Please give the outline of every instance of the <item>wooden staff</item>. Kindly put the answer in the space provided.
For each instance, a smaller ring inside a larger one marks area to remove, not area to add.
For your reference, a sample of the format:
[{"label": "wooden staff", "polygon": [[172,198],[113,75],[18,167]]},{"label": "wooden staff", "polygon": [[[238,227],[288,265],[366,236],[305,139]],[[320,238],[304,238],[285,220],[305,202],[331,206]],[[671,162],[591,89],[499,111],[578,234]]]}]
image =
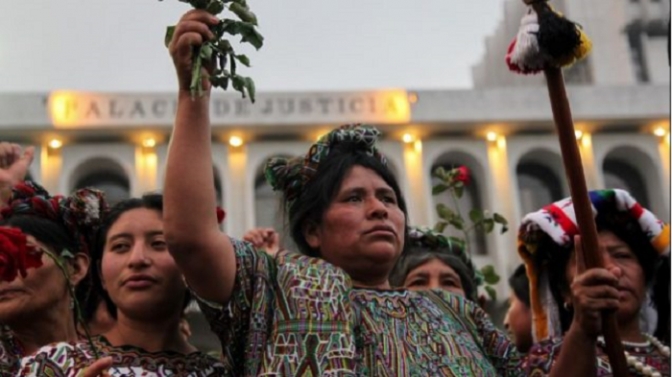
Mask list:
[{"label": "wooden staff", "polygon": [[[600,251],[597,232],[584,174],[582,162],[576,138],[572,116],[561,69],[553,67],[544,69],[554,119],[559,138],[564,167],[568,179],[579,232],[581,236],[582,247],[586,268],[595,268],[604,267],[604,260]],[[614,377],[629,377],[628,368],[618,330],[615,313],[604,313],[602,319],[602,331],[605,341],[606,350]]]},{"label": "wooden staff", "polygon": [[[599,245],[598,236],[588,192],[581,158],[575,134],[574,125],[561,67],[547,66],[544,69],[555,125],[558,133],[564,167],[569,184],[578,227],[581,237],[583,257],[586,268],[595,268],[604,267],[604,262]],[[615,313],[605,313],[602,318],[602,330],[605,340],[606,351],[615,377],[629,377],[628,368],[618,330]],[[537,15],[541,14],[545,9],[547,0],[522,0],[525,4],[532,6]]]}]

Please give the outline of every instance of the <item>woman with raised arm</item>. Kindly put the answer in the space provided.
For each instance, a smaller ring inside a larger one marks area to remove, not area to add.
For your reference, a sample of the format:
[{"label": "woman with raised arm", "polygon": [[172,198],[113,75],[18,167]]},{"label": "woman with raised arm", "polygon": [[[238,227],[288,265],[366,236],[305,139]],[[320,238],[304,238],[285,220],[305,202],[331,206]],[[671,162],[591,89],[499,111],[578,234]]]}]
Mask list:
[{"label": "woman with raised arm", "polygon": [[226,360],[237,374],[246,376],[269,375],[304,376],[344,375],[351,376],[527,376],[515,347],[475,303],[442,290],[414,291],[390,288],[389,274],[405,248],[407,222],[406,205],[398,184],[375,145],[379,132],[371,127],[356,125],[343,126],[324,136],[299,160],[273,159],[267,165],[265,174],[272,187],[283,192],[289,229],[299,253],[280,252],[274,257],[256,250],[252,244],[231,239],[219,230],[213,210],[216,202],[212,173],[211,134],[209,119],[209,84],[204,81],[206,95],[192,98],[189,90],[193,47],[214,36],[208,28],[218,21],[206,12],[195,10],[187,13],[178,24],[169,47],[176,67],[179,85],[178,109],[167,161],[164,220],[168,248],[197,296],[208,321],[222,343]]},{"label": "woman with raised arm", "polygon": [[99,336],[94,337],[91,344],[86,339],[75,342],[63,342],[44,347],[31,357],[23,358],[21,376],[76,376],[87,371],[96,359],[96,351],[102,357],[112,358],[108,377],[135,376],[155,377],[172,376],[195,377],[216,377],[230,375],[223,363],[197,350],[184,335],[181,323],[184,309],[191,298],[180,271],[167,250],[163,232],[162,207],[162,196],[158,194],[148,194],[140,198],[134,198],[123,201],[114,206],[104,218],[98,235],[93,254],[96,276],[103,290],[102,294],[110,315],[116,319],[110,330]]},{"label": "woman with raised arm", "polygon": [[[595,369],[590,375],[611,376],[611,369],[605,351],[604,341],[600,336],[600,313],[588,314],[580,307],[596,306],[596,299],[608,293],[604,288],[596,289],[586,284],[595,277],[594,269],[583,272],[579,256],[580,242],[571,199],[565,199],[525,216],[519,235],[519,252],[525,261],[530,282],[530,299],[533,318],[533,333],[536,343],[530,352],[530,369],[536,373],[548,372],[555,364],[566,362],[562,369],[573,375],[566,366],[580,367],[588,363]],[[669,227],[640,205],[626,191],[614,189],[590,192],[590,197],[595,213],[599,240],[606,266],[616,280],[615,299],[610,306],[615,309],[619,332],[632,376],[670,376],[670,298]],[[593,318],[582,325],[576,319],[581,316]]]}]

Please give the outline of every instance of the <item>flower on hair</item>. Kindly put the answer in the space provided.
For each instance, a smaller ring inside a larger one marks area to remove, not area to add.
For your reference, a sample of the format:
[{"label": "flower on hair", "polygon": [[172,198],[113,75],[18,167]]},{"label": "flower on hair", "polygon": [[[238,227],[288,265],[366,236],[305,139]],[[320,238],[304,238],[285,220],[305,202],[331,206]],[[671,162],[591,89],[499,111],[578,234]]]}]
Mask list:
[{"label": "flower on hair", "polygon": [[0,281],[10,282],[16,279],[19,275],[24,279],[27,275],[27,269],[32,268],[38,268],[42,266],[42,254],[41,250],[28,244],[26,235],[20,229],[16,228],[2,226],[0,229]]}]

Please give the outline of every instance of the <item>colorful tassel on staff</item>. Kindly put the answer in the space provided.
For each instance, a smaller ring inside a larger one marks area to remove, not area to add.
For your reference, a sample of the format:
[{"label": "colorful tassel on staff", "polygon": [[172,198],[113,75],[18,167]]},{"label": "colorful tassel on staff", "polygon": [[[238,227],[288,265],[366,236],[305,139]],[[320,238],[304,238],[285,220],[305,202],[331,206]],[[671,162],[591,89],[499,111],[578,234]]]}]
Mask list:
[{"label": "colorful tassel on staff", "polygon": [[587,56],[592,47],[592,43],[579,25],[567,19],[562,15],[554,10],[545,0],[527,1],[528,10],[522,21],[517,37],[511,43],[506,54],[506,63],[511,71],[524,74],[536,74],[549,67],[563,68],[571,65]]}]

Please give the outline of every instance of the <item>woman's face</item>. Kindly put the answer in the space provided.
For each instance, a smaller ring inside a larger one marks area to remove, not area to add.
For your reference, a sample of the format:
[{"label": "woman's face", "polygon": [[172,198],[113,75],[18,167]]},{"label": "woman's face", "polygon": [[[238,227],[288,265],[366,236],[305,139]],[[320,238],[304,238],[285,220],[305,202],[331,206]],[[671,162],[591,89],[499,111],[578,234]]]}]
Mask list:
[{"label": "woman's face", "polygon": [[516,346],[520,352],[525,353],[529,350],[533,343],[532,330],[532,317],[530,308],[523,302],[512,292],[509,299],[509,307],[504,322],[505,329],[508,331],[510,337],[513,339]]},{"label": "woman's face", "polygon": [[[43,252],[42,257],[43,266],[36,268],[27,269],[27,275],[24,279],[19,275],[13,282],[0,282],[0,323],[11,325],[17,321],[23,321],[39,316],[45,312],[54,308],[65,308],[69,310],[71,299],[64,274],[55,263],[47,254]],[[88,270],[88,258],[78,254],[75,267],[69,270],[73,284],[77,284],[86,274]],[[29,234],[26,242],[37,249],[48,250],[53,253],[55,252]]]},{"label": "woman's face", "polygon": [[143,208],[125,211],[110,228],[107,234],[101,265],[101,275],[103,286],[118,309],[117,314],[138,319],[146,319],[163,318],[181,313],[186,287],[179,269],[167,249],[163,231],[163,222],[159,211]]},{"label": "woman's face", "polygon": [[397,197],[393,189],[374,171],[360,166],[354,166],[346,175],[338,191],[323,216],[320,224],[309,224],[304,231],[305,239],[312,248],[319,249],[322,257],[329,262],[344,269],[357,282],[367,282],[382,279],[386,281],[389,273],[400,255],[404,245],[405,229],[405,215],[399,207]]},{"label": "woman's face", "polygon": [[[629,321],[637,318],[641,307],[645,299],[646,292],[645,279],[643,271],[638,259],[631,248],[626,243],[613,233],[609,231],[604,231],[599,233],[599,242],[604,247],[605,251],[603,255],[606,267],[617,267],[622,271],[618,287],[620,295],[619,309],[617,315],[619,321]],[[576,273],[576,259],[575,252],[573,252],[565,271],[567,282],[572,282]]]},{"label": "woman's face", "polygon": [[435,257],[412,270],[408,273],[404,282],[404,287],[413,290],[418,290],[441,289],[454,293],[461,296],[466,297],[462,282],[458,274],[448,265]]}]

